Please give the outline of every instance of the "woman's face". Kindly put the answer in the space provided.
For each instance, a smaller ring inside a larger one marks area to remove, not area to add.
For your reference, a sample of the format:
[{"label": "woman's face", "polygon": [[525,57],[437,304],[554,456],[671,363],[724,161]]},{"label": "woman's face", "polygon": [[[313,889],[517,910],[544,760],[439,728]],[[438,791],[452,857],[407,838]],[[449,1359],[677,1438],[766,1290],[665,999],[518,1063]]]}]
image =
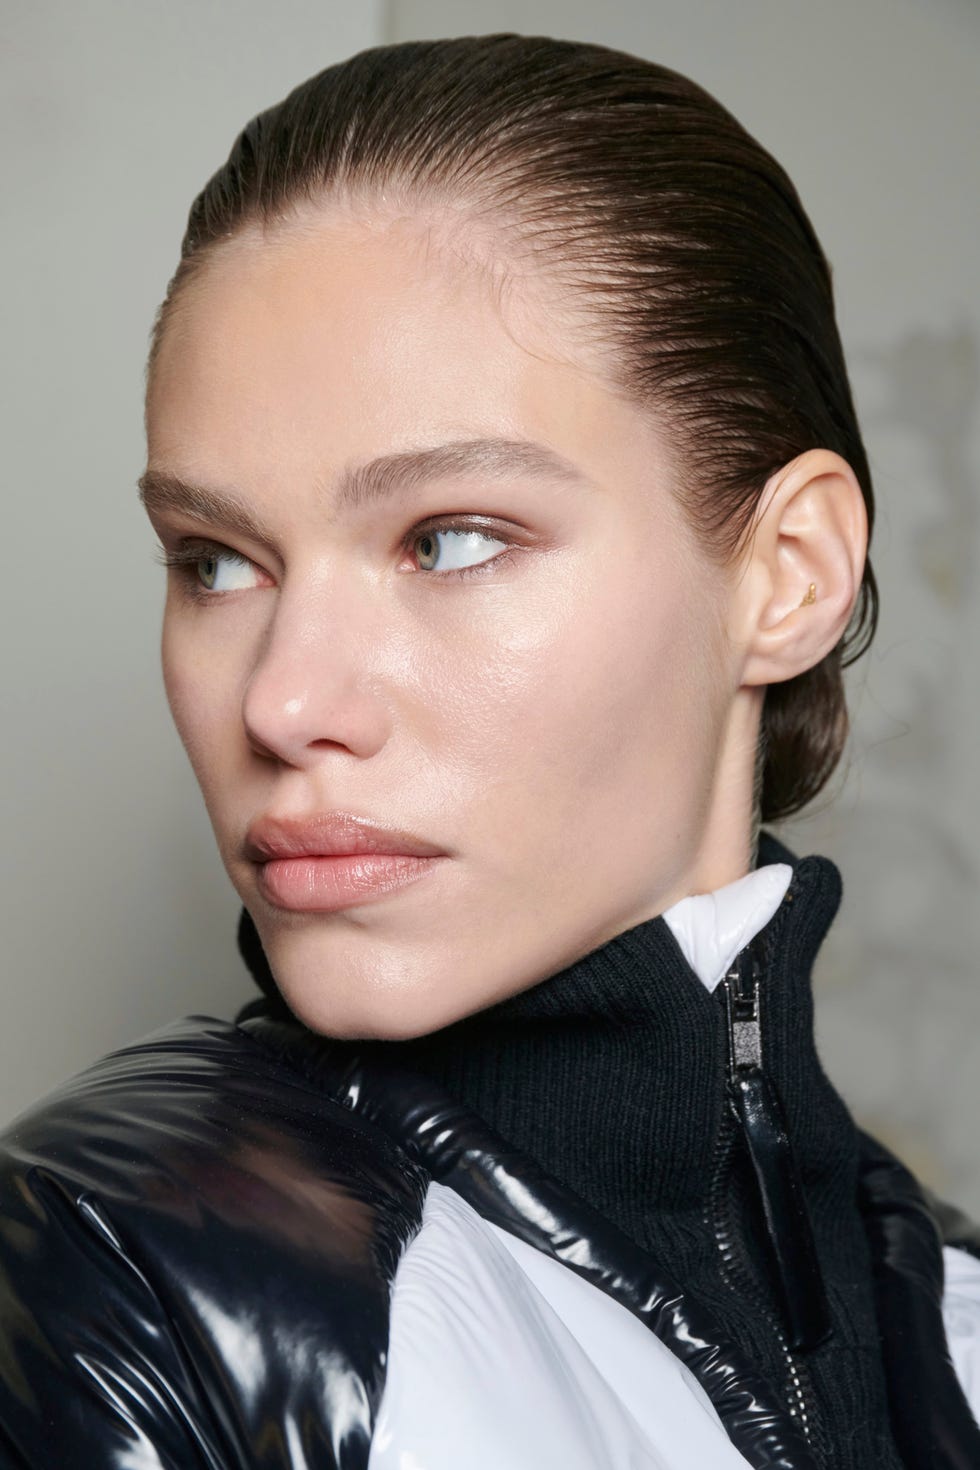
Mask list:
[{"label": "woman's face", "polygon": [[494,257],[417,218],[335,212],[236,238],[213,251],[168,322],[149,390],[146,504],[166,553],[183,561],[169,571],[163,645],[166,689],[233,884],[254,918],[276,980],[293,1011],[312,1028],[338,1036],[402,1037],[429,1032],[535,982],[683,896],[737,877],[745,869],[752,749],[732,738],[738,659],[724,631],[730,580],[700,549],[679,510],[667,442],[654,423],[614,393],[572,333],[556,287],[483,264]]}]

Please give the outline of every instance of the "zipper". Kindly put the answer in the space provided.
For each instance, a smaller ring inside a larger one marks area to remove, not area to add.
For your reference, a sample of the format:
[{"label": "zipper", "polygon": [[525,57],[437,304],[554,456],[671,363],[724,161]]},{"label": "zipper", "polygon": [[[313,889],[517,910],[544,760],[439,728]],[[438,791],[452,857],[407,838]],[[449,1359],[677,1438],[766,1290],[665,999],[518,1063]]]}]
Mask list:
[{"label": "zipper", "polygon": [[737,1244],[727,1208],[726,1185],[736,1126],[729,1112],[722,1126],[709,1199],[710,1221],[723,1262],[725,1277],[730,1288],[740,1299],[749,1301],[759,1312],[776,1342],[783,1364],[784,1390],[788,1411],[800,1427],[805,1438],[812,1444],[814,1417],[809,1379],[804,1366],[791,1349],[783,1327],[756,1279],[755,1274]]},{"label": "zipper", "polygon": [[[807,1440],[816,1448],[817,1416],[809,1373],[801,1355],[826,1339],[830,1331],[829,1312],[801,1182],[792,1153],[778,1092],[763,1068],[761,980],[765,966],[759,937],[738,953],[722,983],[727,1027],[727,1105],[718,1138],[708,1200],[709,1221],[723,1262],[723,1273],[731,1290],[756,1308],[772,1335],[781,1356],[787,1407]],[[741,1143],[750,1168],[741,1182],[754,1192],[765,1224],[763,1246],[771,1280],[766,1284],[739,1241],[731,1196],[737,1142]]]}]

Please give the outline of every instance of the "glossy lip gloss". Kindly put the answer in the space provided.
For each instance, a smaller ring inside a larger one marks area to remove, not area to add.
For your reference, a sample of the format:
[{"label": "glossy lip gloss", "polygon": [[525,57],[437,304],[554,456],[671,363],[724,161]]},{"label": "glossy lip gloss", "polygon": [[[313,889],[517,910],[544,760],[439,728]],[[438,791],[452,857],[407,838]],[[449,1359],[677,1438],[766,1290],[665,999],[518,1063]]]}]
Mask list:
[{"label": "glossy lip gloss", "polygon": [[303,818],[266,815],[251,825],[245,838],[245,855],[256,865],[259,891],[270,904],[291,911],[328,913],[379,900],[423,877],[447,855],[444,850],[407,832],[379,826],[349,813],[324,813]]}]

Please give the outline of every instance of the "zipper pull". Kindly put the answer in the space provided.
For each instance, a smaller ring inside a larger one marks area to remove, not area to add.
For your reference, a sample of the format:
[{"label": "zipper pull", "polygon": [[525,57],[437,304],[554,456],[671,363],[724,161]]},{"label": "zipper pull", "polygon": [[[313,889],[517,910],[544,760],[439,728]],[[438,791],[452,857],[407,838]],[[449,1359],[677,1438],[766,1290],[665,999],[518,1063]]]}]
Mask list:
[{"label": "zipper pull", "polygon": [[808,1351],[827,1338],[831,1331],[829,1309],[800,1174],[788,1133],[785,1115],[777,1089],[763,1070],[760,988],[761,967],[754,945],[740,952],[724,980],[729,1032],[729,1078],[733,1105],[745,1139],[765,1219],[774,1280],[790,1345],[795,1350]]}]

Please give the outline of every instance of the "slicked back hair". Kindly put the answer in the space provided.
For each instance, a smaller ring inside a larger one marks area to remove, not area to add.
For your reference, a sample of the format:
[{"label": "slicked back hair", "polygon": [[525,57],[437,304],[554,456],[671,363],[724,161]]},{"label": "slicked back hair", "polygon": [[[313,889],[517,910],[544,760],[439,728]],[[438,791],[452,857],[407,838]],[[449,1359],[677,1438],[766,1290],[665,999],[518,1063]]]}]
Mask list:
[{"label": "slicked back hair", "polygon": [[[178,265],[155,321],[148,373],[180,293],[215,246],[252,224],[272,225],[332,197],[393,197],[409,205],[441,202],[501,231],[502,238],[571,291],[617,390],[663,422],[681,467],[679,495],[708,551],[724,562],[743,546],[766,482],[775,471],[809,448],[830,448],[850,463],[874,524],[873,490],[835,319],[830,269],[796,191],[782,168],[709,93],[675,71],[603,46],[504,33],[373,47],[318,73],[249,122],[191,207]],[[878,602],[874,573],[868,561],[849,628],[821,663],[766,690],[761,731],[761,821],[773,821],[798,811],[823,789],[841,758],[849,726],[841,671],[867,649],[877,624]]]}]

